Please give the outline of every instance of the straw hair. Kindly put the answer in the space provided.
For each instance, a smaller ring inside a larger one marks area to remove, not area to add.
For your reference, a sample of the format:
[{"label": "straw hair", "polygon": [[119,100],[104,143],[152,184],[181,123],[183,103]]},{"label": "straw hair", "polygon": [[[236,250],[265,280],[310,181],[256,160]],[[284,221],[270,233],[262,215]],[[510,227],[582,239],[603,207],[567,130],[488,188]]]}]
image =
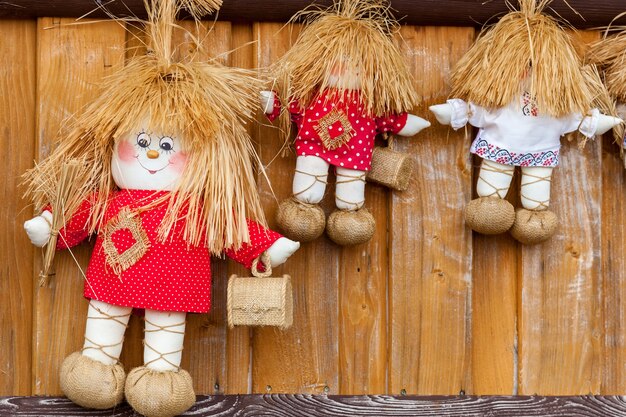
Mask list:
[{"label": "straw hair", "polygon": [[[615,103],[605,85],[596,65],[588,64],[583,67],[583,75],[592,95],[592,102],[590,107],[597,108],[603,114],[618,117],[617,109]],[[623,123],[613,128],[612,132],[615,137],[616,142],[621,143],[623,136]],[[583,148],[586,144],[587,138],[579,132],[576,133],[579,138],[579,148]]]},{"label": "straw hair", "polygon": [[[610,96],[610,109],[609,114],[616,116],[617,112],[615,105],[615,101],[622,103],[626,103],[626,30],[623,29],[614,35],[606,36],[602,39],[592,44],[589,49],[587,57],[590,62],[598,66],[602,71],[604,79],[604,84]],[[619,145],[621,157],[624,157],[624,149],[622,145],[626,131],[624,123],[613,128],[613,136],[615,143]],[[603,101],[607,101],[606,97]]]},{"label": "straw hair", "polygon": [[589,61],[599,66],[604,71],[606,85],[611,95],[619,101],[626,102],[626,31],[622,31],[614,35],[606,37],[592,44],[589,50],[588,57]]},{"label": "straw hair", "polygon": [[[330,74],[337,69],[353,69],[357,64],[360,80],[360,91],[359,96],[366,112],[375,115],[383,115],[408,111],[415,107],[419,101],[408,66],[393,39],[393,35],[398,31],[398,25],[391,13],[388,3],[382,0],[335,0],[332,6],[326,9],[308,9],[297,14],[292,20],[303,19],[304,27],[295,43],[285,55],[272,66],[271,71],[275,77],[280,95],[286,99],[297,98],[303,106],[312,101],[319,92],[328,88]],[[287,111],[282,114],[287,121],[283,126],[288,131],[289,116]],[[336,95],[341,97],[347,90],[343,88],[337,88]]]},{"label": "straw hair", "polygon": [[[510,12],[503,17],[492,27],[484,30],[471,48],[458,63],[452,75],[452,96],[462,98],[488,108],[506,107],[526,90],[534,97],[541,112],[554,117],[559,117],[576,112],[587,113],[591,100],[591,94],[581,71],[582,64],[569,36],[552,17],[541,13],[551,0],[519,0],[520,10]],[[529,81],[522,82],[528,74]]]},{"label": "straw hair", "polygon": [[[40,184],[58,176],[58,171],[67,159],[83,157],[90,171],[85,184],[77,184],[84,198],[92,198],[90,231],[95,232],[103,227],[103,218],[111,193],[116,190],[111,173],[111,158],[115,142],[136,131],[140,123],[146,123],[152,130],[176,133],[187,140],[182,144],[188,156],[187,166],[174,190],[146,207],[167,202],[167,214],[159,229],[159,239],[165,241],[178,220],[185,219],[184,238],[190,245],[206,245],[212,254],[220,254],[226,247],[238,248],[249,240],[246,218],[265,224],[251,158],[257,158],[245,126],[256,105],[256,97],[262,83],[249,71],[226,67],[216,62],[175,62],[161,50],[146,55],[131,58],[121,70],[104,80],[101,94],[73,120],[68,131],[62,133],[55,149],[48,158],[25,175],[27,192],[40,209],[50,202],[40,190]],[[157,45],[164,36],[164,32],[154,32],[162,15],[149,8],[152,42]],[[169,13],[178,12],[170,3]],[[174,19],[174,14],[163,19]]]}]

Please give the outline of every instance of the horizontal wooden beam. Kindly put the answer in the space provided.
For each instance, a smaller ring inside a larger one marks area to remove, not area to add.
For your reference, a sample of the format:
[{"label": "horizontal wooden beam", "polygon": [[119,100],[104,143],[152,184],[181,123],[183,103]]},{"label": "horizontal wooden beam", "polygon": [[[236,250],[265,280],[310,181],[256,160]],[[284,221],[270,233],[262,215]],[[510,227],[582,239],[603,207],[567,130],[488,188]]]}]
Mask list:
[{"label": "horizontal wooden beam", "polygon": [[[404,24],[425,25],[474,26],[480,26],[508,10],[506,0],[391,0],[392,7],[396,10],[396,15]],[[106,13],[98,7],[104,4],[108,10],[117,16],[131,16],[146,17],[142,0],[12,0],[0,2],[0,18],[71,17],[79,17],[87,14],[91,17],[106,17]],[[275,0],[271,1],[251,0],[225,0],[217,18],[221,20],[240,21],[286,21],[298,11],[311,4],[312,0]],[[615,16],[626,10],[625,0],[568,0],[569,6],[562,0],[554,0],[550,6],[550,12],[560,16],[572,25],[581,28],[598,27],[608,25]],[[330,4],[330,0],[317,0],[317,4],[325,5]]]},{"label": "horizontal wooden beam", "polygon": [[[206,416],[255,415],[306,416],[312,417],[319,416],[418,416],[463,417],[495,416],[502,417],[560,416],[575,417],[611,417],[624,416],[626,412],[626,401],[623,397],[613,396],[543,397],[535,396],[517,396],[513,397],[493,396],[486,397],[464,396],[449,397],[385,396],[323,396],[301,395],[218,395],[214,396],[199,396],[195,405],[188,414]],[[23,416],[63,416],[70,417],[89,416],[130,417],[135,415],[128,405],[124,404],[112,410],[86,410],[61,397],[0,397],[0,415]]]}]

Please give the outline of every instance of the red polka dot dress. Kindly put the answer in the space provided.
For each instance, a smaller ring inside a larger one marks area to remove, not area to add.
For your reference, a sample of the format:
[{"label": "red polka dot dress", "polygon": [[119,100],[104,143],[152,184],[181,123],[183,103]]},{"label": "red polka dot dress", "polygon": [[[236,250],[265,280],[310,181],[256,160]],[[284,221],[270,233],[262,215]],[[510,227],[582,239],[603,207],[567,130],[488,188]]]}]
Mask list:
[{"label": "red polka dot dress", "polygon": [[[407,113],[377,117],[366,113],[360,99],[359,92],[355,90],[346,91],[340,95],[334,90],[326,90],[305,106],[297,100],[291,101],[289,105],[292,120],[298,127],[298,133],[295,142],[297,156],[314,156],[322,158],[331,165],[367,172],[370,168],[376,134],[386,132],[397,133],[405,126],[407,119]],[[267,116],[273,121],[280,114],[281,104],[278,95],[274,94],[274,106],[273,113]]]},{"label": "red polka dot dress", "polygon": [[[140,208],[168,193],[145,190],[121,190],[114,193],[105,214],[104,227],[99,232],[86,274],[84,293],[85,298],[100,300],[115,305],[166,311],[208,312],[210,308],[211,288],[210,253],[206,246],[189,246],[183,239],[184,220],[178,221],[166,242],[159,242],[156,231],[166,215],[168,200],[133,217],[135,224],[116,223],[125,211]],[[282,236],[248,220],[250,242],[236,251],[228,250],[224,254],[250,268],[254,260]],[[85,202],[60,232],[57,247],[61,249],[76,245],[88,237],[89,204]],[[130,258],[123,271],[115,271],[117,264],[110,259],[124,260]]]}]

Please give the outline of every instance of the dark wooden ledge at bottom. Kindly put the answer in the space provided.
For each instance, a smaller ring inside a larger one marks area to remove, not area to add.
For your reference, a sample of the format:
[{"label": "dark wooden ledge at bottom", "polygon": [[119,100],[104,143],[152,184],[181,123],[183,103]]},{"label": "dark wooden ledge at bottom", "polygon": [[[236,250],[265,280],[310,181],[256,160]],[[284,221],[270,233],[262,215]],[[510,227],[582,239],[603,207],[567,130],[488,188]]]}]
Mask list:
[{"label": "dark wooden ledge at bottom", "polygon": [[[560,397],[525,396],[438,396],[432,397],[410,396],[335,396],[287,394],[270,394],[266,395],[232,395],[198,396],[196,405],[183,415],[196,416],[278,416],[282,417],[349,416],[421,416],[454,417],[527,417],[535,416],[554,417],[560,416],[575,417],[614,417],[626,415],[626,398],[617,396],[582,396]],[[68,417],[91,416],[124,417],[137,416],[127,404],[109,410],[87,410],[73,404],[64,397],[0,397],[0,416],[63,416]]]},{"label": "dark wooden ledge at bottom", "polygon": [[[500,15],[509,10],[505,0],[390,0],[392,6],[396,11],[395,15],[405,24],[420,25],[481,26],[495,16]],[[0,2],[0,18],[71,17],[79,17],[91,12],[90,17],[102,18],[107,16],[102,10],[98,10],[98,4],[105,4],[108,10],[118,17],[127,16],[145,17],[145,11],[142,0],[13,0]],[[248,22],[257,21],[278,21],[285,22],[292,16],[312,3],[323,5],[330,5],[332,0],[275,0],[271,1],[251,0],[224,0],[224,4],[218,14],[218,19],[223,20]],[[608,25],[614,17],[626,10],[625,0],[567,0],[571,8],[562,0],[553,0],[547,10],[554,15],[558,15],[577,28],[599,27]],[[512,4],[517,5],[516,0],[508,0]],[[572,8],[582,15],[584,19],[575,13]],[[617,22],[624,25],[625,18]]]}]

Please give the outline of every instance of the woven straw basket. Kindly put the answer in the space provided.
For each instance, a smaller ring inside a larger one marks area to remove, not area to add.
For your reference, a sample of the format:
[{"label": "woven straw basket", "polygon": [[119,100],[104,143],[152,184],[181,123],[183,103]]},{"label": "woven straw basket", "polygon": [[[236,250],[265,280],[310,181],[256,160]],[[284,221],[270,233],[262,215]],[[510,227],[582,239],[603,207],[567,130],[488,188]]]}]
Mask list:
[{"label": "woven straw basket", "polygon": [[276,326],[282,329],[288,329],[293,324],[293,296],[290,276],[286,275],[279,277],[270,277],[272,272],[268,255],[265,253],[260,257],[266,267],[265,272],[258,272],[258,258],[253,262],[251,270],[253,277],[239,277],[234,275],[229,278],[227,293],[227,309],[228,323],[230,327],[239,326]]},{"label": "woven straw basket", "polygon": [[393,150],[388,147],[377,147],[373,151],[371,167],[367,174],[367,180],[396,190],[403,191],[408,188],[413,168],[413,162],[409,154],[398,152]]}]

